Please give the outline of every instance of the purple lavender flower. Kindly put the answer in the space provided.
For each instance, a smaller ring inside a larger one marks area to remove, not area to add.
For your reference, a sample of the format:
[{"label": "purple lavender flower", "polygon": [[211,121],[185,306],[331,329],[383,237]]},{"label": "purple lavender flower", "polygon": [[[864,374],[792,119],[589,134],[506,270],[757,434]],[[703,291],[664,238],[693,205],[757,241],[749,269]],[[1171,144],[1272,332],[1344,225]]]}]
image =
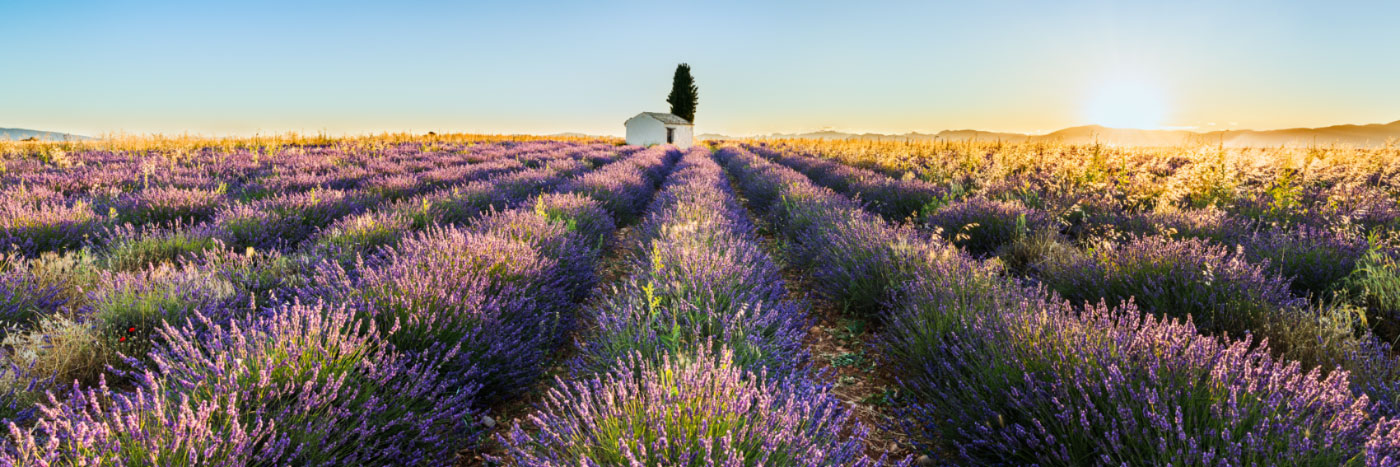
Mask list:
[{"label": "purple lavender flower", "polygon": [[212,221],[221,235],[221,241],[234,250],[243,250],[249,248],[260,250],[269,250],[280,249],[288,245],[283,235],[296,237],[304,234],[300,227],[290,220],[273,212],[263,210],[248,204],[237,203],[222,207]]},{"label": "purple lavender flower", "polygon": [[480,372],[483,397],[490,399],[501,396],[538,376],[545,358],[561,336],[560,325],[570,304],[568,279],[557,273],[558,261],[540,254],[529,242],[491,233],[479,233],[457,228],[435,228],[405,239],[400,246],[387,252],[375,267],[364,268],[355,292],[367,301],[373,320],[383,328],[397,330],[388,337],[395,346],[408,352],[421,352],[443,345],[461,345],[461,354],[450,370],[455,373]]},{"label": "purple lavender flower", "polygon": [[722,172],[703,148],[687,152],[650,206],[646,219],[636,229],[638,242],[626,252],[633,276],[586,311],[593,325],[585,335],[580,354],[571,365],[579,377],[605,371],[619,359],[635,352],[655,362],[663,355],[691,353],[703,345],[725,345],[734,350],[736,362],[747,368],[763,367],[785,375],[806,363],[801,343],[809,322],[800,304],[789,301],[783,279],[770,258],[758,246],[755,230],[738,204]]},{"label": "purple lavender flower", "polygon": [[233,286],[213,273],[194,264],[180,266],[164,265],[128,272],[101,272],[97,280],[98,287],[89,293],[86,315],[93,320],[98,333],[127,357],[141,358],[160,340],[157,331],[164,322],[179,323],[197,312],[215,319],[228,319],[230,311],[219,306],[235,295]]},{"label": "purple lavender flower", "polygon": [[534,169],[504,174],[500,176],[442,189],[436,192],[396,203],[393,209],[411,216],[413,229],[421,230],[433,225],[464,225],[485,212],[505,210],[522,204],[538,194],[561,188],[568,178],[584,171],[586,167],[577,161],[569,159]]},{"label": "purple lavender flower", "polygon": [[1320,228],[1305,225],[1289,230],[1276,228],[1255,234],[1244,241],[1244,252],[1251,261],[1268,264],[1270,270],[1290,280],[1290,287],[1297,295],[1325,297],[1330,295],[1336,286],[1355,269],[1358,261],[1368,250],[1367,239],[1354,235],[1347,235]]},{"label": "purple lavender flower", "polygon": [[[1342,369],[1323,377],[1321,367],[1305,371],[1298,363],[1271,358],[1268,345],[1203,336],[1192,323],[1169,322],[1128,305],[1117,311],[1094,305],[1084,309],[1004,281],[994,271],[900,229],[867,220],[858,209],[789,172],[728,146],[717,153],[759,211],[769,216],[780,235],[792,240],[795,261],[812,269],[831,298],[887,317],[882,343],[909,402],[901,411],[902,425],[923,448],[958,455],[964,462],[983,464],[1237,464],[1246,462],[1339,464],[1359,459],[1367,445],[1386,447],[1384,422]],[[1286,284],[1243,258],[1199,241],[1173,243],[1163,239],[1139,239],[1128,246],[1095,254],[1113,261],[1068,264],[1042,277],[1076,285],[1065,293],[1081,293],[1097,301],[1096,291],[1132,290],[1168,314],[1178,311],[1174,301],[1204,299],[1208,310],[1243,311],[1210,315],[1217,329],[1227,329],[1255,316],[1245,304],[1271,311],[1292,309],[1302,303],[1289,295]],[[1387,359],[1380,359],[1376,376],[1395,366]],[[847,284],[884,276],[856,289]],[[1096,279],[1063,279],[1063,275]]]},{"label": "purple lavender flower", "polygon": [[197,223],[210,219],[219,206],[227,202],[224,193],[219,190],[173,187],[151,187],[120,198],[114,208],[122,221],[138,224],[155,223],[163,223],[177,221]]},{"label": "purple lavender flower", "polygon": [[926,181],[915,179],[896,179],[875,171],[851,166],[813,154],[768,147],[762,144],[750,144],[745,147],[757,154],[799,171],[808,176],[814,183],[867,203],[870,210],[893,222],[899,222],[918,214],[928,206],[935,204],[944,196],[946,191]]},{"label": "purple lavender flower", "polygon": [[569,302],[578,302],[586,298],[596,281],[595,263],[600,252],[594,248],[596,242],[591,242],[570,228],[567,221],[556,221],[533,210],[518,209],[490,215],[480,218],[471,225],[470,229],[481,233],[527,243],[540,257],[550,259],[553,265],[546,274],[551,277],[541,278],[546,283],[564,287],[563,291]]},{"label": "purple lavender flower", "polygon": [[926,226],[939,229],[944,237],[976,256],[986,256],[1009,244],[1034,232],[1055,229],[1057,225],[1049,216],[1039,211],[1026,207],[1015,201],[999,201],[978,197],[972,197],[946,205],[931,213],[926,214],[921,220]]},{"label": "purple lavender flower", "polygon": [[325,256],[341,257],[347,263],[359,256],[367,256],[382,248],[396,246],[401,238],[409,232],[412,225],[411,217],[397,210],[383,209],[343,217],[317,232],[310,241],[314,250]]},{"label": "purple lavender flower", "polygon": [[497,437],[507,448],[506,461],[526,466],[673,465],[874,465],[861,454],[865,428],[853,423],[851,412],[824,387],[801,380],[774,381],[761,372],[752,374],[735,365],[729,352],[668,356],[654,365],[638,355],[616,365],[617,370],[592,380],[572,382],[558,381],[535,413],[528,417],[530,432],[517,424],[508,435]]},{"label": "purple lavender flower", "polygon": [[107,224],[108,218],[95,213],[88,201],[78,200],[73,202],[51,201],[31,203],[16,199],[2,199],[0,203],[0,252],[17,251],[28,256],[36,256],[43,252],[75,249],[85,244]]},{"label": "purple lavender flower", "polygon": [[289,255],[274,251],[239,252],[225,249],[207,251],[193,262],[198,267],[209,272],[221,282],[231,285],[232,293],[218,302],[218,307],[235,314],[239,311],[253,312],[274,304],[286,302],[297,296],[297,291],[307,287],[313,275],[323,271],[318,267],[324,262],[322,257],[298,254]]},{"label": "purple lavender flower", "polygon": [[563,223],[569,231],[574,232],[585,242],[600,251],[607,244],[616,228],[615,222],[611,214],[596,201],[583,195],[568,193],[542,194],[531,204],[535,213],[546,217],[552,221]]},{"label": "purple lavender flower", "polygon": [[1217,209],[1186,209],[1181,211],[1133,213],[1107,212],[1090,220],[1091,224],[1111,226],[1117,233],[1133,236],[1144,236],[1163,235],[1179,239],[1188,239],[1192,238],[1208,240],[1220,245],[1233,245],[1249,234],[1249,224]]},{"label": "purple lavender flower", "polygon": [[644,208],[653,191],[661,182],[680,153],[657,147],[633,154],[625,159],[609,164],[591,172],[586,173],[569,182],[562,190],[590,197],[600,202],[606,210],[614,214],[619,223],[627,223],[636,218]]},{"label": "purple lavender flower", "polygon": [[[40,408],[36,405],[42,398],[46,390],[52,386],[54,378],[50,376],[33,375],[32,369],[14,364],[0,365],[0,424],[9,425],[28,426]],[[0,444],[0,460],[3,460],[4,444]]]},{"label": "purple lavender flower", "polygon": [[1092,251],[1090,255],[1041,263],[1037,276],[1041,282],[1076,304],[1095,303],[1102,300],[1114,305],[1131,299],[1145,311],[1181,318],[1189,316],[1203,329],[1213,333],[1227,332],[1235,336],[1263,329],[1269,315],[1281,309],[1300,306],[1304,302],[1289,293],[1288,282],[1267,271],[1266,266],[1248,263],[1242,256],[1200,240],[1173,240],[1162,237],[1144,237],[1134,239],[1121,246],[1108,246]]},{"label": "purple lavender flower", "polygon": [[1346,189],[1339,187],[1329,201],[1328,205],[1320,209],[1319,217],[1330,220],[1332,225],[1357,225],[1365,232],[1385,233],[1397,231],[1400,227],[1400,204],[1383,189],[1375,187]]},{"label": "purple lavender flower", "polygon": [[174,263],[195,257],[207,251],[222,249],[223,245],[219,238],[226,236],[212,223],[188,225],[179,220],[167,225],[148,224],[140,226],[127,224],[109,229],[98,241],[105,249],[103,259],[107,267],[116,270],[136,270],[163,263]]},{"label": "purple lavender flower", "polygon": [[[1201,335],[1190,322],[1166,321],[1128,306],[1115,311],[1099,305],[1079,312],[1068,303],[1040,298],[1034,292],[987,296],[974,308],[950,300],[911,301],[893,315],[885,341],[896,357],[891,367],[901,369],[901,387],[915,402],[900,411],[904,427],[923,448],[954,452],[967,463],[1052,464],[1098,463],[1139,465],[1176,464],[1343,464],[1362,452],[1377,423],[1368,413],[1368,400],[1351,392],[1345,371],[1336,371],[1324,378],[1319,368],[1306,373],[1296,362],[1273,360],[1266,345],[1242,341],[1225,341]],[[927,293],[943,295],[932,283]]]},{"label": "purple lavender flower", "polygon": [[29,325],[41,316],[57,312],[70,302],[70,298],[56,285],[44,283],[27,270],[17,267],[0,267],[0,336],[2,336],[12,327]]},{"label": "purple lavender flower", "polygon": [[850,200],[826,188],[814,186],[802,175],[735,148],[726,147],[716,153],[729,167],[750,200],[763,207],[764,199],[770,203],[763,210],[789,242],[786,249],[791,263],[809,268],[819,294],[855,315],[876,317],[903,284],[911,279],[929,259],[963,255],[940,240],[906,226],[891,226],[882,219],[866,212]]},{"label": "purple lavender flower", "polygon": [[270,464],[327,465],[395,463],[436,464],[450,462],[473,438],[472,384],[440,375],[434,369],[453,355],[453,350],[410,358],[390,347],[372,323],[359,323],[346,310],[319,306],[290,305],[250,322],[221,325],[197,314],[181,328],[166,323],[160,330],[163,343],[150,355],[157,369],[140,374],[133,392],[117,392],[104,383],[93,389],[74,388],[64,400],[52,396],[42,407],[33,432],[11,424],[8,445],[0,454],[0,462],[17,465],[96,462],[113,465],[227,465]]}]

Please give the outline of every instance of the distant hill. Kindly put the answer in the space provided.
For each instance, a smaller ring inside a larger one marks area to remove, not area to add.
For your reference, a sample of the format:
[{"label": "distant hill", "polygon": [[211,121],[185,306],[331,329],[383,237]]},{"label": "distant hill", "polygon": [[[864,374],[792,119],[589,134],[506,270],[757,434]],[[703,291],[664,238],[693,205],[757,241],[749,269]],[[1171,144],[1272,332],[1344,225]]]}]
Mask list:
[{"label": "distant hill", "polygon": [[[1072,127],[1041,135],[971,130],[946,130],[935,133],[880,134],[874,133],[861,134],[827,131],[759,136],[756,138],[797,138],[837,140],[912,141],[961,141],[1056,142],[1071,144],[1090,144],[1097,143],[1131,146],[1169,146],[1183,144],[1222,144],[1228,147],[1295,146],[1340,144],[1361,147],[1382,147],[1389,141],[1400,143],[1400,120],[1389,124],[1339,125],[1317,128],[1299,128],[1272,130],[1241,130],[1202,132],[1179,130],[1148,130],[1111,128],[1095,125]],[[729,139],[730,137],[713,133],[698,135],[702,139]]]},{"label": "distant hill", "polygon": [[[789,138],[835,140],[859,139],[864,140],[893,141],[930,141],[937,140],[960,141],[971,139],[986,140],[1023,140],[1029,136],[1022,134],[991,132],[972,130],[945,130],[938,133],[923,133],[913,132],[902,134],[890,134],[866,133],[858,134],[826,130],[817,132],[797,133],[777,133],[754,137],[759,138]],[[707,133],[696,136],[700,139],[720,140],[735,138],[727,135],[711,133]]]},{"label": "distant hill", "polygon": [[1024,134],[1000,132],[992,132],[967,129],[965,130],[945,130],[935,134],[939,139],[949,141],[966,141],[970,140],[985,141],[993,141],[997,140],[1008,141],[1015,141],[1029,138]]},{"label": "distant hill", "polygon": [[86,136],[68,134],[64,133],[14,128],[0,128],[0,140],[22,140],[32,138],[45,141],[88,140],[94,139]]},{"label": "distant hill", "polygon": [[1338,143],[1369,147],[1384,146],[1388,140],[1400,144],[1400,121],[1384,124],[1354,125],[1337,125],[1319,128],[1299,128],[1264,131],[1247,130],[1224,132],[1213,132],[1202,135],[1208,140],[1223,140],[1225,145],[1238,146],[1256,146],[1290,144],[1321,144]]},{"label": "distant hill", "polygon": [[[1193,137],[1203,140],[1205,135],[1183,130],[1147,130],[1110,128],[1096,125],[1089,125],[1063,129],[1043,135],[1031,136],[1031,141],[1040,142],[1060,142],[1070,144],[1092,144],[1096,142],[1107,144],[1145,146],[1168,146],[1196,142]],[[1218,143],[1218,138],[1211,138],[1209,142]]]}]

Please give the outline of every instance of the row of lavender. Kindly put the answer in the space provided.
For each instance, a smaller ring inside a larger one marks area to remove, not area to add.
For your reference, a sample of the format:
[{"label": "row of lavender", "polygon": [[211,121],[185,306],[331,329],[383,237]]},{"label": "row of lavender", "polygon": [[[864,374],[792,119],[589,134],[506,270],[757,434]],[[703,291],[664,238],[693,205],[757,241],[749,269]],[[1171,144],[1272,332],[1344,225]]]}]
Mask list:
[{"label": "row of lavender", "polygon": [[957,456],[960,462],[1002,464],[1259,465],[1393,465],[1400,456],[1400,424],[1384,416],[1390,409],[1352,391],[1348,371],[1303,370],[1298,363],[1271,357],[1267,343],[1202,336],[1191,321],[1170,321],[1143,314],[1133,305],[1076,307],[1041,288],[1032,288],[999,275],[995,265],[978,261],[939,238],[909,226],[892,225],[862,209],[862,205],[814,183],[801,174],[732,146],[718,152],[753,207],[769,218],[786,243],[790,261],[810,271],[819,295],[884,323],[878,345],[905,398],[897,413],[900,425],[924,451]]},{"label": "row of lavender", "polygon": [[[255,198],[277,193],[304,191],[314,187],[337,189],[365,188],[393,192],[405,183],[426,183],[431,188],[462,182],[461,178],[477,170],[473,165],[533,153],[586,149],[609,149],[610,144],[560,142],[505,142],[454,144],[430,143],[376,144],[372,141],[316,146],[291,146],[274,148],[240,149],[203,148],[195,151],[115,151],[93,150],[67,155],[62,163],[35,159],[6,160],[0,175],[0,185],[39,199],[69,199],[79,196],[120,205],[140,198],[118,199],[151,188],[173,188],[211,190],[223,185],[226,199]],[[417,182],[404,177],[423,178]]]},{"label": "row of lavender", "polygon": [[867,465],[875,463],[861,454],[864,429],[854,422],[851,412],[810,374],[802,342],[809,320],[802,305],[789,300],[777,267],[758,245],[757,235],[719,167],[706,149],[694,148],[687,152],[635,231],[635,243],[626,250],[631,275],[618,288],[586,310],[591,327],[582,335],[579,353],[571,362],[570,382],[559,380],[529,421],[529,431],[517,424],[509,435],[501,438],[512,464],[548,466],[645,465]]},{"label": "row of lavender", "polygon": [[[1346,290],[1346,280],[1368,253],[1392,254],[1384,260],[1373,254],[1370,260],[1392,265],[1396,248],[1392,234],[1400,231],[1400,204],[1380,198],[1339,202],[1334,198],[1264,193],[1221,209],[1186,209],[1175,211],[1146,211],[1107,208],[1091,200],[1060,201],[1036,200],[1040,197],[1056,196],[1052,186],[1013,189],[987,186],[976,195],[956,186],[939,186],[916,179],[897,179],[808,154],[788,153],[757,145],[749,147],[755,152],[807,174],[818,184],[847,194],[860,196],[872,209],[894,222],[913,216],[930,228],[938,228],[953,242],[979,256],[1002,253],[1025,237],[1038,233],[1053,233],[1052,238],[1036,239],[1042,244],[1054,241],[1088,243],[1158,237],[1217,245],[1225,250],[1242,249],[1241,260],[1270,264],[1270,271],[1290,279],[1289,287],[1295,294],[1327,300],[1340,293],[1365,294],[1362,290]],[[1388,321],[1400,317],[1400,305],[1372,307]],[[1027,266],[1023,257],[1015,264]],[[1370,299],[1364,304],[1381,305]],[[1271,196],[1285,197],[1270,202]]]},{"label": "row of lavender", "polygon": [[[154,330],[143,349],[109,371],[123,383],[108,386],[108,374],[99,374],[95,385],[73,382],[71,392],[51,391],[32,425],[12,421],[1,461],[22,465],[74,464],[215,465],[280,464],[329,465],[364,463],[443,464],[481,437],[476,414],[529,387],[576,321],[574,309],[593,287],[597,260],[617,220],[635,216],[674,158],[663,149],[640,152],[591,172],[536,186],[545,193],[518,207],[475,217],[402,230],[402,239],[366,249],[351,263],[311,250],[246,255],[222,251],[179,266],[175,278],[213,270],[204,283],[163,283],[161,291],[135,290],[122,298],[131,308],[159,310]],[[248,298],[262,286],[272,299],[240,312],[233,295]]]},{"label": "row of lavender", "polygon": [[123,240],[145,230],[202,224],[228,243],[259,248],[290,247],[333,219],[389,202],[408,212],[471,186],[471,182],[553,164],[575,164],[593,168],[612,159],[617,152],[611,146],[537,143],[510,146],[503,143],[453,151],[396,151],[374,159],[352,158],[341,152],[293,149],[266,156],[266,161],[246,168],[250,155],[214,153],[186,159],[162,155],[153,156],[86,154],[80,167],[57,167],[6,174],[3,185],[4,201],[0,203],[0,248],[32,257],[47,251],[65,251]]},{"label": "row of lavender", "polygon": [[[1341,226],[1310,223],[1267,225],[1219,212],[1199,211],[1172,215],[1127,213],[1098,222],[1116,222],[1131,235],[1121,240],[1086,241],[1088,249],[1075,248],[1067,237],[1081,230],[1049,213],[1024,206],[1015,201],[974,197],[929,205],[947,191],[920,180],[896,180],[877,173],[818,158],[757,149],[768,158],[807,174],[815,183],[866,201],[866,208],[894,220],[916,216],[915,225],[943,234],[944,238],[977,257],[995,256],[1010,272],[1021,274],[1081,307],[1102,302],[1114,305],[1132,300],[1142,310],[1170,318],[1190,318],[1201,331],[1214,335],[1252,336],[1267,339],[1276,356],[1326,371],[1339,367],[1350,372],[1354,390],[1369,395],[1381,413],[1400,414],[1400,363],[1387,343],[1398,336],[1394,321],[1400,318],[1400,269],[1395,268],[1394,247],[1375,234],[1368,238]],[[1381,230],[1395,227],[1379,223],[1371,228]]]},{"label": "row of lavender", "polygon": [[[162,320],[178,322],[195,308],[227,318],[279,301],[320,258],[331,257],[348,264],[397,243],[404,235],[437,225],[464,225],[483,212],[517,205],[536,193],[553,189],[589,168],[573,157],[586,155],[597,161],[612,159],[563,147],[560,151],[537,151],[511,160],[519,166],[522,160],[542,167],[515,170],[429,194],[418,211],[393,204],[376,208],[347,201],[357,197],[342,191],[337,197],[321,197],[315,189],[308,195],[286,195],[278,198],[298,201],[297,209],[281,209],[277,206],[234,205],[231,215],[192,225],[176,220],[170,224],[120,227],[90,249],[32,259],[12,255],[0,269],[0,330],[10,347],[42,347],[11,353],[10,379],[32,382],[4,389],[9,405],[30,405],[14,401],[42,393],[46,374],[61,382],[76,380],[93,385],[116,354],[145,355]],[[301,249],[271,247],[306,243]],[[24,415],[24,409],[6,416]],[[59,350],[45,351],[55,343]]]}]

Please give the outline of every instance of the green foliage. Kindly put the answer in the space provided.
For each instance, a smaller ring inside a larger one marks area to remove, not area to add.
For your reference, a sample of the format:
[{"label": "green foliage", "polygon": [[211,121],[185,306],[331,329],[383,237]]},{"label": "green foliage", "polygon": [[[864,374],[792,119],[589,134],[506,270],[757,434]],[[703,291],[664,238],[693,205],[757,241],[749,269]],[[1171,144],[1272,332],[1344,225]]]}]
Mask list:
[{"label": "green foliage", "polygon": [[1065,262],[1079,253],[1075,248],[1060,235],[1052,230],[1041,230],[1025,235],[1020,235],[1014,241],[1000,249],[997,257],[1008,271],[1021,275],[1026,275],[1031,273],[1037,265],[1045,261],[1060,262]]},{"label": "green foliage", "polygon": [[105,261],[107,268],[122,271],[133,271],[165,263],[173,263],[179,260],[197,255],[206,251],[222,248],[222,243],[213,236],[181,231],[166,233],[140,236],[135,238],[123,239],[108,246]]},{"label": "green foliage", "polygon": [[412,222],[411,216],[397,211],[388,211],[380,213],[365,213],[342,219],[318,234],[315,240],[315,245],[320,251],[336,255],[343,265],[353,263],[359,256],[367,256],[382,248],[395,246],[405,233]]},{"label": "green foliage", "polygon": [[[9,378],[15,376],[24,376],[41,383],[53,383],[53,389],[59,389],[76,381],[84,385],[97,384],[107,365],[117,359],[111,349],[90,324],[59,314],[41,317],[32,329],[7,335],[0,344],[10,351],[0,355],[0,364],[10,367],[9,372],[0,373],[0,393],[10,389],[27,389],[14,386],[20,380]],[[32,397],[31,403],[43,400],[42,389],[50,389],[41,384],[32,389],[34,394],[20,394],[25,397]],[[8,415],[0,412],[0,419]]]},{"label": "green foliage", "polygon": [[313,265],[320,261],[320,257],[313,255],[285,255],[275,252],[259,252],[252,250],[241,252],[222,250],[214,250],[204,255],[202,259],[204,266],[215,269],[219,279],[231,284],[236,292],[246,297],[247,305],[255,309],[270,305],[285,297],[273,296],[280,290],[294,289],[307,285],[309,277],[318,272]]},{"label": "green foliage", "polygon": [[683,118],[693,123],[698,102],[698,88],[695,84],[688,64],[682,63],[677,66],[673,79],[673,87],[667,99],[671,107],[670,113]]},{"label": "green foliage", "polygon": [[107,344],[129,357],[144,357],[152,347],[156,331],[162,323],[181,324],[196,310],[212,315],[218,302],[233,295],[234,291],[232,284],[204,270],[191,266],[180,268],[165,265],[133,273],[117,273],[104,277],[90,304],[97,333],[105,339]]},{"label": "green foliage", "polygon": [[1400,262],[1394,257],[1380,250],[1372,249],[1363,256],[1352,273],[1344,282],[1344,287],[1355,303],[1365,308],[1367,316],[1377,333],[1387,340],[1392,342],[1400,337]]}]

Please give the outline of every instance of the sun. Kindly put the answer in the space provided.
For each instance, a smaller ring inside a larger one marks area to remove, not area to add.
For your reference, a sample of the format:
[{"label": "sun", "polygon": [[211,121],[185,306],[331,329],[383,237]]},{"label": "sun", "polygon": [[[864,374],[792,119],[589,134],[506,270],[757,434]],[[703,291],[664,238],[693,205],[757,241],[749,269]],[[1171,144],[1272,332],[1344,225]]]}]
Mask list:
[{"label": "sun", "polygon": [[1167,100],[1161,88],[1146,80],[1128,77],[1115,77],[1110,79],[1106,79],[1090,89],[1084,109],[1087,122],[1113,128],[1156,129],[1161,127],[1167,111]]}]

